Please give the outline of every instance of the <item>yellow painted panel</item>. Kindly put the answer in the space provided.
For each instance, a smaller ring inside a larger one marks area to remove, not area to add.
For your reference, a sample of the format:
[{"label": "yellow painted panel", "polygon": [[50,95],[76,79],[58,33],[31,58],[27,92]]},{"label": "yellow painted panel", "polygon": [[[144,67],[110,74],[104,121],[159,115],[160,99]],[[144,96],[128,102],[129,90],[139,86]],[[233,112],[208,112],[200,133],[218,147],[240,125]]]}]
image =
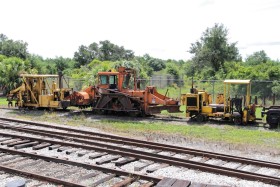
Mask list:
[{"label": "yellow painted panel", "polygon": [[212,107],[208,106],[203,106],[202,109],[202,113],[212,113]]},{"label": "yellow painted panel", "polygon": [[50,107],[58,107],[60,102],[58,101],[50,101]]}]

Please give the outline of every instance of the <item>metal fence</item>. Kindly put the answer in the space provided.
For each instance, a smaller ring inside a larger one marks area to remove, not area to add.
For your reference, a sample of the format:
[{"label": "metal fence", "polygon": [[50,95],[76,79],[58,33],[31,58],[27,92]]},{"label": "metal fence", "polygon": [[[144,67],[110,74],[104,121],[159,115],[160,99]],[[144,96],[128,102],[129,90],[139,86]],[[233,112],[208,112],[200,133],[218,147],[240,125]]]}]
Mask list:
[{"label": "metal fence", "polygon": [[[149,79],[139,79],[136,81],[140,82],[140,89],[145,89],[146,86],[156,86],[158,90],[160,90],[164,95],[165,90],[169,89],[168,97],[180,98],[181,94],[184,94],[189,92],[192,85],[192,79],[174,79],[169,76],[155,76]],[[272,91],[275,86],[275,81],[252,80],[251,103],[255,102],[259,105],[266,106],[276,105],[280,105],[280,93],[273,93]],[[224,87],[223,80],[193,80],[193,86],[199,90],[205,90],[213,96],[213,102],[215,102],[215,97],[220,93],[224,93]],[[89,86],[85,79],[75,79],[66,77],[65,79],[67,83],[64,83],[76,91],[79,91]],[[244,97],[246,94],[246,85],[232,85],[231,90],[230,97]],[[280,85],[279,88],[280,91]]]}]

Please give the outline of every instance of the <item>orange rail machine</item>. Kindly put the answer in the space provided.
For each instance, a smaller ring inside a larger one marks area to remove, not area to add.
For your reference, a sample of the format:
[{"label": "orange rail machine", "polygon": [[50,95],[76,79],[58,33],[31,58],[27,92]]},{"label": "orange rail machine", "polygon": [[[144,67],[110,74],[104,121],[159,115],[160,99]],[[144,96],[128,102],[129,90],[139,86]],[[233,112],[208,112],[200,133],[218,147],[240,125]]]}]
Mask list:
[{"label": "orange rail machine", "polygon": [[93,107],[93,111],[97,111],[105,113],[116,112],[124,112],[135,115],[149,115],[159,113],[163,110],[166,110],[171,113],[179,112],[179,101],[170,98],[157,92],[156,87],[152,86],[147,86],[144,90],[140,90],[139,85],[136,79],[136,71],[133,69],[123,67],[119,67],[117,72],[98,72],[98,84],[95,86],[91,86],[84,90],[79,92],[74,92],[70,97],[70,102],[72,106],[77,106],[81,108],[90,106]]}]

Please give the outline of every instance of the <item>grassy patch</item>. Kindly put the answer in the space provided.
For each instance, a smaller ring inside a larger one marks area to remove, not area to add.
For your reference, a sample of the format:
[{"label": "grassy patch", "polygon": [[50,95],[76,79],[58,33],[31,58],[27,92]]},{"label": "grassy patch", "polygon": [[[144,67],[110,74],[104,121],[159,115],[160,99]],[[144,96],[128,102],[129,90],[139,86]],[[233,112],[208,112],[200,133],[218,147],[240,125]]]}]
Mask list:
[{"label": "grassy patch", "polygon": [[0,97],[0,106],[8,106],[7,98],[5,97]]},{"label": "grassy patch", "polygon": [[[259,130],[252,130],[234,126],[221,126],[215,127],[207,125],[183,125],[169,124],[158,122],[151,122],[147,123],[141,122],[133,122],[106,120],[101,121],[103,122],[97,122],[99,123],[98,127],[108,131],[125,133],[130,134],[146,133],[155,134],[173,135],[178,136],[185,137],[189,139],[202,141],[215,142],[221,142],[231,144],[250,146],[259,146],[264,147],[275,148],[280,149],[280,139],[279,132]],[[90,126],[96,126],[96,124]]]}]

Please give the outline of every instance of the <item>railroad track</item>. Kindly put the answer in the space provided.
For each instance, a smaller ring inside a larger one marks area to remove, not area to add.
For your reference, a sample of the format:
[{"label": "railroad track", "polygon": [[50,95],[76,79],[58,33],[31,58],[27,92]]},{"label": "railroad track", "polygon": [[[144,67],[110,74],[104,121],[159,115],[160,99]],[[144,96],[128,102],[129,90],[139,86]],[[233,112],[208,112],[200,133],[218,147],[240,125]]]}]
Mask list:
[{"label": "railroad track", "polygon": [[[98,160],[96,164],[102,164],[121,159],[115,162],[115,166],[121,166],[133,162],[140,162],[143,164],[133,169],[138,171],[154,164],[158,164],[154,168],[150,168],[146,172],[153,172],[161,168],[172,166],[188,168],[234,177],[250,180],[259,181],[270,184],[280,185],[280,164],[275,163],[223,154],[214,153],[210,152],[169,145],[138,140],[118,136],[75,129],[66,127],[50,125],[40,123],[20,121],[20,120],[0,118],[0,128],[8,130],[7,132],[0,133],[0,136],[11,138],[20,145],[25,144],[20,141],[26,141],[35,142],[35,146],[40,148],[56,146],[56,149],[64,150],[66,154],[85,152],[96,152],[90,158],[99,158],[105,155],[110,156],[105,159]],[[269,176],[256,172],[264,168],[268,169],[275,174]],[[27,135],[20,135],[14,132],[27,133]],[[29,136],[32,134],[40,137]],[[84,151],[80,151],[81,147]],[[13,131],[12,134],[8,131]]]},{"label": "railroad track", "polygon": [[87,164],[81,162],[73,161],[51,157],[30,153],[10,149],[6,148],[0,148],[1,153],[0,156],[0,169],[7,172],[16,173],[20,175],[24,175],[41,180],[56,184],[67,186],[75,186],[79,187],[84,186],[97,186],[103,183],[112,186],[123,186],[127,185],[131,183],[138,183],[138,186],[151,186],[160,182],[163,178],[157,178],[114,169],[107,168],[99,166]]}]

